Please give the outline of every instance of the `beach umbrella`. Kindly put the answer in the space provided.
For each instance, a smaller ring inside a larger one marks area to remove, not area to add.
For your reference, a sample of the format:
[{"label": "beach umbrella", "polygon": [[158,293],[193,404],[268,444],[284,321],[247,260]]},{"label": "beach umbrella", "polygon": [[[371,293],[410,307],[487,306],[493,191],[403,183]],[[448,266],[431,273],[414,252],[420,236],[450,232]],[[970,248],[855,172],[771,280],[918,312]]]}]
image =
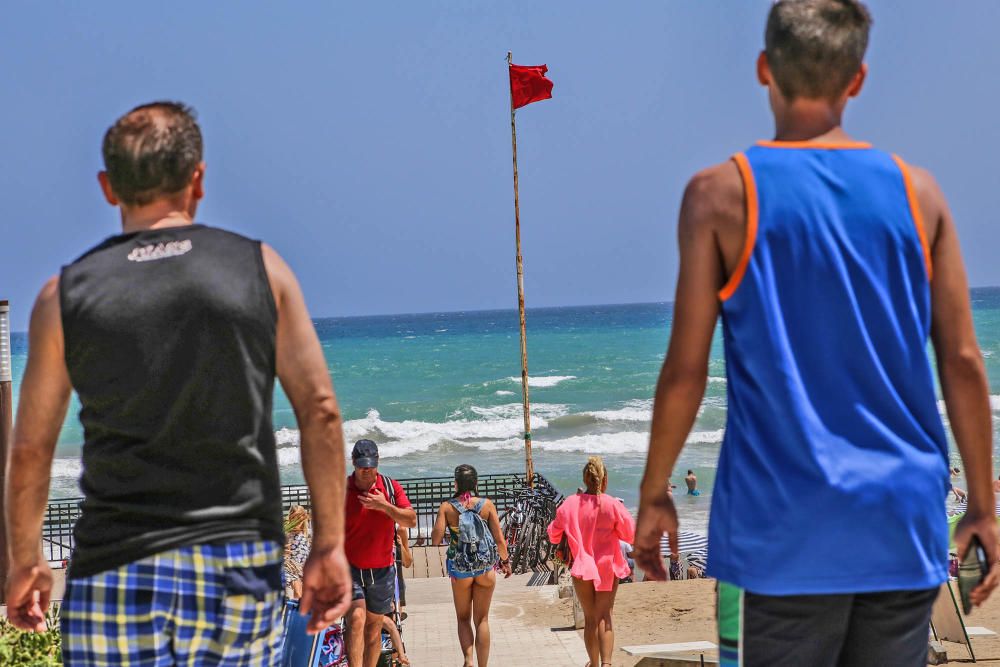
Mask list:
[{"label": "beach umbrella", "polygon": [[[967,510],[968,500],[963,500],[958,502],[952,507],[948,509],[949,516],[964,514]],[[998,502],[995,508],[996,514],[1000,517],[1000,502]]]},{"label": "beach umbrella", "polygon": [[[688,531],[679,531],[678,536],[678,553],[686,558],[689,565],[694,565],[702,571],[704,571],[707,563],[708,543],[707,537]],[[670,553],[669,539],[665,534],[661,539],[661,553],[664,557],[668,557]]]},{"label": "beach umbrella", "polygon": [[[708,545],[708,541],[707,537],[688,531],[679,531],[678,536],[678,549],[680,554],[698,551],[707,551]],[[669,555],[670,551],[668,538],[665,534],[661,539],[661,553],[665,556]]]}]

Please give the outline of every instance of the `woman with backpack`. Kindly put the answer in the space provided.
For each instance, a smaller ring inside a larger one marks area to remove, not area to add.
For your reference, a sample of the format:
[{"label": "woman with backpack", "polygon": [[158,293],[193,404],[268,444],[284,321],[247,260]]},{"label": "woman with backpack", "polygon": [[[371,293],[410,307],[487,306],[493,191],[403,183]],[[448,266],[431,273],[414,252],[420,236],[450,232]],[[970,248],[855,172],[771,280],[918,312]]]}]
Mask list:
[{"label": "woman with backpack", "polygon": [[455,496],[441,504],[431,536],[431,544],[440,544],[447,528],[450,535],[446,566],[451,580],[458,625],[458,635],[464,658],[464,667],[473,667],[473,648],[479,667],[487,667],[490,649],[489,610],[496,581],[495,569],[499,569],[507,577],[511,576],[509,555],[496,508],[491,501],[476,495],[478,476],[473,466],[463,464],[455,468]]},{"label": "woman with backpack", "polygon": [[620,540],[633,544],[635,530],[634,521],[622,501],[605,494],[608,483],[607,470],[601,457],[591,456],[583,470],[583,480],[587,489],[565,499],[557,511],[556,517],[548,529],[549,541],[558,544],[565,539],[572,557],[570,569],[575,592],[585,615],[584,641],[590,660],[588,667],[611,665],[614,642],[612,614],[619,579],[629,576],[630,570],[620,547]]}]

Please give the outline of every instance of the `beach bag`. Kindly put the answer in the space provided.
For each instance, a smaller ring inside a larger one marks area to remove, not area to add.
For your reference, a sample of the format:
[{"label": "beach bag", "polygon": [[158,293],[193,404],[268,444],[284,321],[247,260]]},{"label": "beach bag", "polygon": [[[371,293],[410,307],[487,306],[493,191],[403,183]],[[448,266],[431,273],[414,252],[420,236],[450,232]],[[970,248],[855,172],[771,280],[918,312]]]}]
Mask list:
[{"label": "beach bag", "polygon": [[479,514],[486,500],[482,499],[471,509],[466,508],[457,499],[450,499],[450,503],[459,513],[458,537],[452,558],[452,565],[455,570],[463,573],[482,572],[491,568],[496,564],[499,558],[497,546],[485,520]]},{"label": "beach bag", "polygon": [[567,534],[565,532],[555,549],[553,556],[554,559],[564,564],[565,568],[571,568],[573,563],[573,558],[571,549],[568,540]]},{"label": "beach bag", "polygon": [[335,623],[322,632],[315,635],[309,635],[307,631],[308,617],[299,615],[299,602],[295,600],[286,600],[282,621],[283,629],[282,636],[281,667],[345,667],[347,663],[342,621]]}]

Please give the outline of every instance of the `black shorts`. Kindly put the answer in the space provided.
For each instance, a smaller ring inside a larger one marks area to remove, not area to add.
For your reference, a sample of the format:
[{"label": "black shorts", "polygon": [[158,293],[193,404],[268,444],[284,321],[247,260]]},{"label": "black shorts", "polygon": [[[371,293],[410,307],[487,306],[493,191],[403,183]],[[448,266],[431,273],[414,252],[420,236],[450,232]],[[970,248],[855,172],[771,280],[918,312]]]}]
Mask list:
[{"label": "black shorts", "polygon": [[376,614],[388,614],[392,612],[395,598],[396,575],[394,566],[372,569],[359,569],[351,566],[353,589],[352,600],[365,600],[367,611]]},{"label": "black shorts", "polygon": [[766,596],[757,594],[720,582],[717,591],[720,667],[799,667],[805,665],[813,667],[924,667],[927,663],[928,637],[931,609],[940,589],[835,595]]}]

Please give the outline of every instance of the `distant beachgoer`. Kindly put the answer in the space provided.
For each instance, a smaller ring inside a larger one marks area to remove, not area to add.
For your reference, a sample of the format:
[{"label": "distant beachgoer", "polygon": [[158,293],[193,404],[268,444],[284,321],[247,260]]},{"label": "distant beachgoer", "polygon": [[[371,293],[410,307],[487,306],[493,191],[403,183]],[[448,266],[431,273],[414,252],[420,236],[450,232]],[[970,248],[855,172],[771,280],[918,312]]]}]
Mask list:
[{"label": "distant beachgoer", "polygon": [[[719,580],[720,664],[925,666],[930,609],[947,575],[949,537],[942,501],[949,489],[949,447],[937,405],[933,371],[926,352],[929,337],[933,342],[942,392],[968,484],[969,511],[958,523],[953,539],[963,556],[973,536],[980,538],[992,568],[971,599],[981,605],[1000,581],[992,473],[992,423],[987,379],[972,320],[969,294],[956,227],[938,185],[929,173],[847,135],[840,125],[844,108],[861,90],[868,70],[863,62],[871,21],[867,8],[857,0],[777,0],[770,8],[756,76],[767,89],[776,135],[695,176],[686,188],[678,222],[679,267],[670,343],[655,395],[648,458],[641,490],[635,560],[654,578],[666,578],[659,552],[661,534],[678,529],[677,511],[662,481],[671,476],[703,397],[713,335],[721,312],[727,376],[727,423],[713,491],[707,574]],[[841,558],[845,544],[862,557]]]},{"label": "distant beachgoer", "polygon": [[291,599],[300,599],[303,593],[302,580],[302,572],[310,550],[311,545],[309,512],[303,506],[298,505],[291,507],[285,520],[286,528],[286,542],[284,556],[285,584],[292,589]]},{"label": "distant beachgoer", "polygon": [[314,632],[328,626],[349,603],[349,576],[343,548],[343,447],[341,418],[324,356],[293,272],[271,248],[239,235],[193,222],[205,190],[202,136],[192,110],[180,103],[156,102],[131,109],[108,129],[103,139],[104,170],[97,176],[106,201],[120,211],[122,233],[102,241],[66,267],[42,289],[31,317],[28,354],[6,480],[6,520],[11,558],[6,600],[13,625],[43,632],[53,580],[39,546],[53,451],[73,389],[79,398],[85,430],[81,484],[84,495],[60,618],[65,665],[169,664],[187,665],[274,664],[281,644],[283,507],[271,407],[276,375],[299,418],[303,466],[316,513],[313,547],[304,568],[302,610],[312,612],[308,627]]},{"label": "distant beachgoer", "polygon": [[489,610],[496,583],[496,568],[510,578],[511,572],[508,549],[495,505],[488,499],[477,496],[478,473],[473,466],[463,464],[455,468],[455,495],[440,505],[432,534],[432,544],[440,544],[447,530],[450,536],[446,567],[450,577],[457,619],[459,639],[465,667],[473,667],[473,650],[478,667],[484,667],[488,664],[490,648]]},{"label": "distant beachgoer", "polygon": [[610,665],[614,648],[614,635],[612,615],[619,579],[629,577],[632,572],[620,548],[621,541],[631,544],[634,538],[634,524],[631,516],[622,502],[605,494],[608,484],[607,469],[599,456],[591,456],[584,467],[583,475],[586,491],[566,498],[557,511],[556,518],[547,529],[550,542],[557,544],[566,536],[573,558],[570,570],[575,591],[585,616],[584,638],[591,666]]},{"label": "distant beachgoer", "polygon": [[353,473],[347,480],[345,535],[347,560],[350,564],[353,583],[352,603],[347,616],[347,648],[349,664],[361,667],[375,667],[381,654],[381,632],[383,628],[383,616],[392,612],[396,589],[395,546],[397,527],[411,528],[417,525],[416,513],[399,482],[378,473],[379,451],[376,443],[367,438],[356,442],[352,451]]},{"label": "distant beachgoer", "polygon": [[702,495],[697,488],[697,477],[693,471],[689,469],[685,478],[684,478],[687,489],[687,495],[698,496]]},{"label": "distant beachgoer", "polygon": [[993,481],[993,488],[995,493],[1000,493],[1000,477],[998,477],[998,479]]},{"label": "distant beachgoer", "polygon": [[620,583],[632,582],[634,570],[634,559],[632,558],[633,546],[628,542],[624,540],[619,540],[619,546],[621,550],[623,558],[628,566],[630,571],[628,576],[620,578]]},{"label": "distant beachgoer", "polygon": [[[962,502],[966,500],[967,496],[965,491],[951,483],[950,485],[950,489],[957,502]],[[950,469],[950,477],[955,478],[959,477],[960,473],[960,469],[957,466]]]}]

